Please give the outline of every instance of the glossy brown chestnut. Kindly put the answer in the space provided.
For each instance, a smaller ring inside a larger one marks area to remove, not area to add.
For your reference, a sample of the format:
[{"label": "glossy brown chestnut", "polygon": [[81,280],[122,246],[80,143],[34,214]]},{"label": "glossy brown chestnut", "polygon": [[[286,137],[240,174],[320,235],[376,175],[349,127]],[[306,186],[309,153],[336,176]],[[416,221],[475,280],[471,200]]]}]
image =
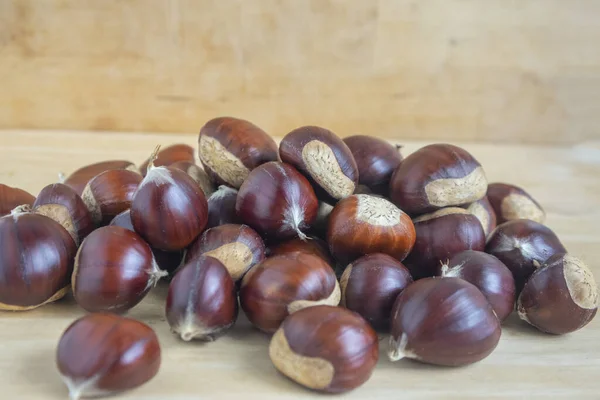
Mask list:
[{"label": "glossy brown chestnut", "polygon": [[542,331],[553,334],[564,334],[576,331],[587,325],[595,317],[600,302],[597,284],[592,273],[582,260],[567,254],[556,254],[548,259],[545,264],[534,272],[525,285],[518,299],[518,311],[520,318]]},{"label": "glossy brown chestnut", "polygon": [[22,189],[14,188],[0,183],[0,217],[10,214],[12,210],[19,206],[23,205],[27,205],[31,206],[35,202],[35,197]]},{"label": "glossy brown chestnut", "polygon": [[228,117],[221,117],[210,120],[201,128],[199,136],[199,157],[206,171],[211,178],[213,182],[239,188],[254,168],[266,162],[278,160],[278,147],[274,140],[264,131],[249,121]]},{"label": "glossy brown chestnut", "polygon": [[[156,158],[153,162],[153,166],[170,166],[178,162],[186,162],[195,163],[194,148],[186,144],[175,144],[163,148],[157,153]],[[150,160],[150,158],[143,162],[139,169],[143,176],[146,175]]]},{"label": "glossy brown chestnut", "polygon": [[472,284],[459,278],[435,278],[420,279],[407,287],[396,300],[392,312],[391,333],[388,356],[392,362],[404,358],[408,358],[431,364],[450,366],[460,366],[470,364],[484,359],[497,347],[501,334],[500,323],[486,297]]},{"label": "glossy brown chestnut", "polygon": [[315,237],[308,237],[306,241],[299,238],[290,239],[290,240],[282,242],[271,247],[269,252],[270,256],[290,253],[298,251],[315,255],[327,262],[330,266],[334,267],[335,262],[329,251],[327,243],[322,239]]},{"label": "glossy brown chestnut", "polygon": [[314,390],[331,393],[340,393],[354,389],[363,384],[370,378],[379,358],[379,346],[376,333],[365,320],[355,313],[340,307],[322,305],[301,310],[288,317],[272,337],[269,348],[270,359],[279,372],[299,384]]},{"label": "glossy brown chestnut", "polygon": [[194,258],[180,269],[170,283],[166,305],[166,316],[172,332],[180,336],[182,340],[189,341],[194,339],[212,341],[234,324],[237,318],[238,310],[237,292],[233,281],[226,268],[220,261],[212,257],[200,256]]},{"label": "glossy brown chestnut", "polygon": [[491,232],[496,228],[497,224],[497,220],[496,215],[487,197],[483,198],[470,204],[466,208],[469,212],[478,218],[481,223],[483,228],[484,234],[488,237]]},{"label": "glossy brown chestnut", "polygon": [[61,376],[69,391],[70,399],[77,400],[83,398],[109,396],[138,387],[152,379],[158,372],[161,362],[161,351],[157,336],[148,325],[132,319],[105,313],[94,313],[80,318],[71,324],[61,336],[56,353],[56,363]]},{"label": "glossy brown chestnut", "polygon": [[389,193],[389,184],[392,175],[400,164],[403,158],[400,152],[400,146],[395,146],[386,141],[379,138],[365,135],[355,135],[342,139],[350,149],[357,164],[359,176],[359,183],[368,187],[376,194],[387,196]]},{"label": "glossy brown chestnut", "polygon": [[108,170],[128,170],[139,173],[139,171],[135,165],[131,162],[123,160],[110,160],[106,161],[100,162],[85,166],[77,170],[67,177],[63,179],[60,183],[63,183],[75,190],[78,195],[82,195],[83,191],[90,180],[96,176]]},{"label": "glossy brown chestnut", "polygon": [[267,239],[276,239],[281,240],[297,236],[301,238],[307,237],[302,231],[309,228],[316,218],[318,203],[315,193],[308,180],[289,164],[278,162],[270,162],[260,166],[252,171],[242,185],[239,190],[236,202],[236,211],[241,220],[256,230]]},{"label": "glossy brown chestnut", "polygon": [[243,278],[240,293],[240,304],[251,323],[262,331],[269,333],[275,332],[279,327],[282,321],[290,314],[304,308],[322,304],[329,305],[338,305],[340,300],[340,288],[334,272],[328,264],[317,256],[300,252],[272,256],[251,269]]},{"label": "glossy brown chestnut", "polygon": [[118,226],[107,226],[98,229],[91,233],[83,242],[78,250],[72,280],[72,288],[76,302],[83,308],[90,312],[106,311],[117,313],[123,313],[138,304],[158,281],[162,277],[166,276],[166,272],[159,269],[155,261],[149,245],[136,233]]},{"label": "glossy brown chestnut", "polygon": [[406,212],[412,215],[417,215],[437,210],[445,207],[469,204],[484,197],[487,189],[487,180],[484,172],[480,164],[472,155],[462,148],[447,144],[434,144],[422,148],[406,157],[391,178],[390,187],[390,199]]},{"label": "glossy brown chestnut", "polygon": [[369,322],[376,330],[389,330],[391,311],[397,296],[413,281],[409,271],[402,263],[386,254],[374,253],[362,257],[347,266],[340,279],[341,297],[341,305],[359,314]]},{"label": "glossy brown chestnut", "polygon": [[447,260],[456,254],[465,250],[484,251],[486,239],[481,224],[477,218],[464,209],[456,207],[449,207],[419,217],[413,220],[416,232],[416,241],[411,253],[404,262],[411,272],[414,279],[419,279],[436,275],[440,262]]},{"label": "glossy brown chestnut", "polygon": [[127,170],[109,170],[98,175],[90,180],[83,191],[81,196],[88,209],[95,224],[103,226],[107,225],[118,214],[130,208],[134,195],[142,180],[142,176],[138,173]]},{"label": "glossy brown chestnut", "polygon": [[360,194],[351,196],[337,203],[330,215],[327,236],[327,240],[332,254],[336,260],[345,265],[364,255],[378,252],[387,254],[401,261],[409,254],[415,242],[415,228],[409,216],[385,198],[377,196]]},{"label": "glossy brown chestnut", "polygon": [[238,216],[235,208],[238,191],[222,184],[208,199],[208,219],[207,228],[210,228],[226,224],[238,224],[242,222]]},{"label": "glossy brown chestnut", "polygon": [[313,126],[305,126],[296,129],[287,134],[280,143],[279,152],[282,161],[291,164],[310,179],[312,183],[329,197],[337,200],[351,195],[355,192],[359,177],[357,164],[348,146],[337,136],[332,132],[324,128]]},{"label": "glossy brown chestnut", "polygon": [[12,211],[12,214],[0,218],[0,310],[22,311],[29,310],[62,298],[69,290],[69,281],[73,268],[73,262],[76,252],[76,244],[65,229],[56,222],[48,217],[30,212],[29,206],[21,206]]},{"label": "glossy brown chestnut", "polygon": [[194,163],[189,161],[179,161],[170,165],[172,168],[179,169],[187,173],[200,187],[207,198],[212,195],[215,190],[214,186],[212,182],[205,171],[201,167]]},{"label": "glossy brown chestnut", "polygon": [[460,278],[469,282],[476,286],[485,296],[488,300],[500,321],[504,320],[511,314],[514,309],[516,300],[514,279],[509,269],[499,260],[495,257],[484,252],[467,250],[456,254],[448,260],[441,264],[440,273],[441,277],[453,277]]},{"label": "glossy brown chestnut", "polygon": [[249,269],[265,259],[265,246],[261,237],[252,229],[246,225],[227,224],[212,228],[206,231],[190,246],[186,254],[186,262],[190,261],[202,255],[213,257],[222,263],[226,268],[235,282],[239,281]]},{"label": "glossy brown chestnut", "polygon": [[549,228],[539,223],[529,220],[521,219],[506,222],[500,225],[493,231],[488,240],[485,251],[493,255],[506,265],[512,273],[515,280],[517,297],[524,285],[534,271],[538,267],[554,254],[566,253],[566,250],[554,232]]},{"label": "glossy brown chestnut", "polygon": [[546,215],[544,210],[541,206],[531,195],[521,188],[517,186],[509,184],[508,183],[490,183],[487,190],[487,196],[497,216],[498,223],[500,224],[510,220],[521,219],[528,219],[540,223],[544,223]]}]

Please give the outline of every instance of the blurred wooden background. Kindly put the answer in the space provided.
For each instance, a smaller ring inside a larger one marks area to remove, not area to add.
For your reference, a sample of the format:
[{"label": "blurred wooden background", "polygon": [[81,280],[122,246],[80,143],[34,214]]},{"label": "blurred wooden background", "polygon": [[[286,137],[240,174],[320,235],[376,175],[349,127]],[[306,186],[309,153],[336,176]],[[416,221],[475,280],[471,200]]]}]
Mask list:
[{"label": "blurred wooden background", "polygon": [[312,0],[0,0],[0,128],[31,128],[179,132],[197,132],[205,121],[220,114],[248,118],[276,136],[302,124],[320,124],[343,136],[362,132],[390,138],[561,143],[600,138],[600,0]]}]

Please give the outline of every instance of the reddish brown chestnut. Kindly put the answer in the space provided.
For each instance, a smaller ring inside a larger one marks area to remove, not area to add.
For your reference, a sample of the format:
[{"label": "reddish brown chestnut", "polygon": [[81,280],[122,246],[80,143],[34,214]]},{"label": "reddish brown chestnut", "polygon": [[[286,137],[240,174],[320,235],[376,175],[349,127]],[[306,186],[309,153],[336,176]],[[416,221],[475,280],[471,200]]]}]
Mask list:
[{"label": "reddish brown chestnut", "polygon": [[75,299],[80,306],[90,312],[106,311],[118,313],[123,313],[138,304],[161,277],[168,274],[164,271],[160,270],[154,259],[150,246],[134,232],[118,226],[106,226],[98,229],[91,233],[82,243],[77,254],[72,280],[72,286]]},{"label": "reddish brown chestnut", "polygon": [[334,267],[335,262],[329,251],[327,243],[323,240],[316,237],[308,237],[306,241],[299,238],[291,239],[270,247],[270,256],[290,253],[298,251],[315,255],[327,262],[330,266]]},{"label": "reddish brown chestnut", "polygon": [[172,168],[179,169],[187,173],[200,187],[207,198],[212,195],[215,190],[212,182],[205,171],[201,167],[194,163],[189,161],[180,161],[170,165]]},{"label": "reddish brown chestnut", "polygon": [[600,302],[597,284],[591,271],[581,260],[568,254],[556,254],[548,259],[544,265],[533,273],[525,285],[518,299],[518,311],[520,318],[544,332],[554,334],[564,334],[576,331],[587,325],[595,316]]},{"label": "reddish brown chestnut", "polygon": [[152,379],[158,372],[161,361],[161,351],[157,336],[149,326],[141,322],[112,314],[96,313],[79,318],[66,329],[59,341],[56,356],[56,363],[61,376],[69,391],[70,399],[77,400],[81,398],[109,396],[138,387]]},{"label": "reddish brown chestnut", "polygon": [[235,208],[238,191],[222,184],[208,199],[208,219],[207,228],[210,228],[226,224],[237,224],[241,223],[241,219],[238,216]]},{"label": "reddish brown chestnut", "polygon": [[83,191],[90,180],[96,176],[106,171],[113,170],[128,170],[139,173],[139,171],[135,165],[131,162],[123,160],[111,160],[96,163],[82,167],[74,172],[66,178],[61,179],[61,183],[63,183],[75,190],[78,195],[82,195]]},{"label": "reddish brown chestnut", "polygon": [[470,204],[466,208],[471,214],[478,218],[481,223],[483,228],[484,234],[488,237],[491,232],[496,228],[497,222],[496,215],[490,203],[486,197]]},{"label": "reddish brown chestnut", "polygon": [[360,194],[351,196],[337,203],[330,215],[327,238],[332,255],[341,263],[345,265],[363,255],[379,252],[387,254],[401,261],[409,254],[415,242],[415,228],[409,216],[386,199],[378,196]]},{"label": "reddish brown chestnut", "polygon": [[451,366],[460,366],[470,364],[484,359],[497,347],[501,334],[500,323],[486,297],[473,284],[458,278],[427,278],[415,282],[406,288],[397,299],[392,310],[391,336],[388,355],[391,361],[396,361],[402,358],[408,358],[432,364]]},{"label": "reddish brown chestnut", "polygon": [[395,301],[399,294],[413,281],[409,271],[402,263],[388,255],[380,253],[375,253],[361,257],[346,267],[340,279],[341,297],[341,305],[359,314],[369,322],[376,330],[389,330],[391,312]]},{"label": "reddish brown chestnut", "polygon": [[275,332],[279,327],[282,321],[290,314],[304,308],[322,304],[329,305],[338,305],[340,300],[340,288],[333,269],[324,261],[315,255],[299,252],[270,257],[251,269],[243,278],[240,293],[240,304],[251,323],[262,331],[269,333]]},{"label": "reddish brown chestnut", "polygon": [[363,384],[370,378],[379,358],[379,346],[376,333],[362,317],[348,310],[338,307],[322,305],[301,310],[288,317],[272,337],[269,349],[270,359],[279,372],[299,384],[314,390],[331,393],[340,393],[354,389]]},{"label": "reddish brown chestnut", "polygon": [[262,164],[271,161],[279,160],[277,144],[267,133],[249,121],[228,117],[220,117],[209,121],[201,128],[199,136],[199,157],[208,175],[218,184],[225,184],[235,188],[239,188],[253,169]]},{"label": "reddish brown chestnut", "polygon": [[35,202],[35,197],[22,189],[14,188],[0,183],[0,217],[10,214],[12,210],[19,206],[23,205],[27,205],[31,206]]},{"label": "reddish brown chestnut", "polygon": [[172,332],[180,336],[182,340],[187,341],[194,339],[212,341],[235,323],[238,312],[237,292],[233,281],[228,271],[220,261],[212,257],[199,256],[193,259],[182,267],[177,273],[170,284],[166,304],[166,316]]},{"label": "reddish brown chestnut", "polygon": [[488,185],[487,196],[497,216],[498,222],[500,224],[510,220],[521,219],[528,219],[540,223],[544,223],[546,217],[545,212],[539,203],[529,194],[521,188],[514,185],[503,183],[492,183]]},{"label": "reddish brown chestnut", "polygon": [[390,194],[391,200],[407,213],[414,215],[422,214],[446,207],[468,204],[478,200],[485,196],[487,188],[487,180],[484,172],[480,164],[472,155],[462,148],[447,144],[434,144],[422,148],[404,159],[392,177],[390,184]]},{"label": "reddish brown chestnut", "polygon": [[341,199],[353,194],[358,184],[358,168],[351,151],[345,143],[332,132],[326,129],[314,126],[305,126],[296,129],[287,134],[280,143],[279,151],[282,161],[291,164],[310,179],[313,183],[330,197],[334,199]]},{"label": "reddish brown chestnut", "polygon": [[236,212],[243,222],[249,225],[266,238],[283,239],[294,237],[307,238],[302,230],[308,229],[316,218],[318,203],[315,193],[307,179],[289,164],[278,162],[270,162],[260,166],[252,171],[242,185],[239,190],[236,202]]},{"label": "reddish brown chestnut", "polygon": [[[157,167],[160,166],[170,166],[179,162],[195,163],[194,148],[186,144],[175,144],[162,148],[156,155],[156,157],[153,161],[153,165]],[[150,160],[150,158],[146,160],[139,168],[143,176],[146,175]]]},{"label": "reddish brown chestnut", "polygon": [[515,286],[514,279],[510,270],[499,260],[494,256],[478,251],[467,250],[457,254],[442,264],[440,273],[442,277],[454,277],[463,279],[475,285],[487,298],[500,321],[505,320],[511,313],[515,306]]}]

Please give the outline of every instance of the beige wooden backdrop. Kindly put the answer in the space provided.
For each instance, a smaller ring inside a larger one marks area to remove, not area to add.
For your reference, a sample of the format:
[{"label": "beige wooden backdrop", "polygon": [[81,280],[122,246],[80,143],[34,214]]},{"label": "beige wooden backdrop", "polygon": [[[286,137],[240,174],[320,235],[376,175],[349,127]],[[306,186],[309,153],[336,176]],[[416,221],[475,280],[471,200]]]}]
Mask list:
[{"label": "beige wooden backdrop", "polygon": [[396,138],[538,142],[573,142],[600,137],[600,0],[583,0],[170,0],[0,0],[0,128],[38,128],[181,132],[196,132],[207,119],[224,114],[249,118],[276,136],[302,124],[321,124],[343,135],[361,132]]}]

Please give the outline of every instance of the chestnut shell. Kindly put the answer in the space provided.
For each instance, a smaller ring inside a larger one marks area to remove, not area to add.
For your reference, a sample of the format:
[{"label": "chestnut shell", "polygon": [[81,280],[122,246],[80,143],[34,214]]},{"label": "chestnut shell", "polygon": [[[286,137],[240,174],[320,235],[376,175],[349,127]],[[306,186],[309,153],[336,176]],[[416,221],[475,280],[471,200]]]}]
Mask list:
[{"label": "chestnut shell", "polygon": [[80,168],[72,173],[62,182],[73,189],[78,195],[82,195],[84,189],[89,181],[96,176],[108,170],[116,170],[120,169],[133,171],[139,173],[138,169],[132,162],[123,160],[109,160],[88,165]]},{"label": "chestnut shell", "polygon": [[27,192],[21,189],[8,186],[9,185],[0,184],[0,217],[10,214],[13,209],[19,206],[24,205],[31,205],[35,202],[35,197]]}]

